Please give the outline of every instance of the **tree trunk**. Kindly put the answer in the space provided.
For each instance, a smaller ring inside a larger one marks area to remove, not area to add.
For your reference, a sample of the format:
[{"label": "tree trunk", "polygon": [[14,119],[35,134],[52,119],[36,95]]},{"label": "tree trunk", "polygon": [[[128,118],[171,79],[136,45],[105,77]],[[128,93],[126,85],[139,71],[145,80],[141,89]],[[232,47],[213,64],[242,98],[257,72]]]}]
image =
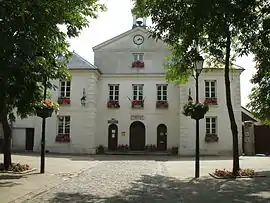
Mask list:
[{"label": "tree trunk", "polygon": [[10,125],[8,121],[7,105],[6,101],[7,102],[6,92],[5,92],[7,85],[7,80],[2,79],[0,80],[0,84],[1,88],[5,91],[1,91],[0,98],[0,122],[2,125],[3,130],[4,134],[3,152],[4,154],[4,168],[7,169],[11,164],[11,129]]},{"label": "tree trunk", "polygon": [[229,115],[231,129],[233,141],[233,174],[236,175],[240,168],[239,163],[239,158],[238,139],[238,130],[234,115],[231,98],[231,93],[230,84],[229,73],[230,61],[231,37],[229,29],[228,29],[227,33],[226,44],[226,50],[225,69],[225,75],[224,73],[225,79],[226,101],[228,113]]},{"label": "tree trunk", "polygon": [[4,165],[5,169],[8,169],[11,164],[11,131],[12,133],[7,117],[7,115],[6,115],[0,120],[2,121],[2,125],[4,133],[4,143],[3,147],[4,157]]}]

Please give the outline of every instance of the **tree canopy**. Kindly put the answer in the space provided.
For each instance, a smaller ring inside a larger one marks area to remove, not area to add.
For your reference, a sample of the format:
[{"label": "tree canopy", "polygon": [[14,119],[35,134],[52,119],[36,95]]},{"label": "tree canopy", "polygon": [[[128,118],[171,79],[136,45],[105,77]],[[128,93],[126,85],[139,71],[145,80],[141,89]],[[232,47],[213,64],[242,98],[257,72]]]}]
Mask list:
[{"label": "tree canopy", "polygon": [[[52,0],[48,1],[44,0],[33,1],[29,0],[16,0],[12,1],[0,1],[0,24],[1,28],[0,35],[1,40],[0,47],[0,56],[1,60],[0,77],[1,88],[0,97],[0,119],[5,114],[9,114],[12,118],[15,107],[19,116],[25,117],[33,111],[33,102],[42,98],[41,91],[45,75],[48,79],[59,79],[69,77],[66,66],[70,53],[68,50],[69,46],[67,41],[67,37],[76,37],[84,27],[88,27],[88,17],[96,18],[98,11],[102,11],[105,9],[104,5],[98,4],[96,0],[75,0],[71,1],[61,0]],[[65,60],[56,60],[59,55],[63,55]],[[64,25],[67,29],[64,31],[59,28],[60,25]],[[53,86],[48,82],[49,87]]]},{"label": "tree canopy", "polygon": [[257,70],[251,81],[256,86],[252,90],[250,96],[249,94],[250,102],[248,105],[254,115],[265,123],[270,125],[270,57],[269,59],[270,53],[270,6],[267,10],[266,8],[263,13],[264,17],[263,25],[261,28],[260,32],[257,36],[254,45],[254,50],[253,52],[255,56],[256,66]]},{"label": "tree canopy", "polygon": [[[34,0],[14,0],[10,1],[0,1],[0,36],[1,40],[0,47],[0,123],[2,123],[4,134],[4,163],[6,168],[11,164],[10,145],[11,131],[10,122],[15,121],[15,113],[22,118],[24,118],[34,113],[34,104],[38,101],[42,101],[44,81],[47,79],[47,87],[52,88],[51,80],[60,79],[66,79],[70,77],[66,67],[68,61],[71,54],[68,49],[69,45],[67,41],[67,37],[77,37],[83,28],[87,27],[89,18],[96,18],[99,11],[105,11],[105,6],[98,3],[98,0]],[[65,29],[59,27],[64,25]],[[58,59],[60,55],[62,60]]]}]

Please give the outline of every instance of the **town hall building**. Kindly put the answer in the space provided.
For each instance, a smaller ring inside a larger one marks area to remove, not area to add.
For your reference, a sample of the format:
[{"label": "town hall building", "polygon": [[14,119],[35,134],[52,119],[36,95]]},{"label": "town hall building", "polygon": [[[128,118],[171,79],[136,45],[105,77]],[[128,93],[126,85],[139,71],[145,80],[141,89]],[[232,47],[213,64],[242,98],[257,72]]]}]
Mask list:
[{"label": "town hall building", "polygon": [[[166,151],[178,146],[179,155],[195,155],[195,121],[182,114],[183,107],[188,101],[189,94],[195,99],[195,82],[192,76],[187,84],[177,85],[166,81],[165,77],[166,71],[163,66],[165,59],[170,53],[168,46],[163,42],[149,38],[149,34],[145,27],[146,19],[141,22],[134,18],[132,29],[94,47],[94,64],[90,63],[74,52],[68,66],[73,79],[69,81],[54,81],[59,88],[52,92],[52,99],[60,104],[59,114],[47,119],[46,130],[46,150],[51,152],[68,153],[82,153],[91,154],[96,152],[96,147],[100,145],[104,146],[106,150],[113,151],[117,149],[119,145],[126,145],[131,150],[143,150],[150,145],[159,151]],[[232,138],[230,128],[230,123],[226,105],[224,77],[224,69],[213,69],[201,73],[199,80],[199,99],[202,103],[206,100],[210,101],[209,110],[204,119],[200,120],[200,150],[202,155],[223,155],[232,153]],[[23,120],[18,119],[13,125],[12,136],[12,148],[18,150],[27,150],[40,151],[41,119],[37,117],[30,117]],[[236,69],[230,73],[232,101],[236,122],[238,126],[239,143],[241,143],[242,131],[240,85],[240,75],[244,69]],[[210,140],[204,138],[210,134],[216,139]]]}]

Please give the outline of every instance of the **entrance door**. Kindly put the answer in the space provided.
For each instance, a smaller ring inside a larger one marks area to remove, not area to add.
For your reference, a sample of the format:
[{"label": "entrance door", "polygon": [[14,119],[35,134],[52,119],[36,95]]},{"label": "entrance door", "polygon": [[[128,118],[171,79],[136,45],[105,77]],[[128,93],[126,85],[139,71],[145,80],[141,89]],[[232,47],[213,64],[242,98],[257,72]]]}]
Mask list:
[{"label": "entrance door", "polygon": [[33,151],[34,143],[34,128],[26,128],[26,139],[25,150],[28,150]]},{"label": "entrance door", "polygon": [[145,144],[145,127],[143,123],[139,121],[134,121],[130,126],[130,149],[133,150],[144,150]]},{"label": "entrance door", "polygon": [[117,149],[118,139],[118,126],[115,124],[110,124],[108,128],[108,149],[113,151]]},{"label": "entrance door", "polygon": [[159,126],[158,124],[157,131],[157,149],[161,151],[167,150],[167,129],[166,125],[162,124],[160,124]]}]

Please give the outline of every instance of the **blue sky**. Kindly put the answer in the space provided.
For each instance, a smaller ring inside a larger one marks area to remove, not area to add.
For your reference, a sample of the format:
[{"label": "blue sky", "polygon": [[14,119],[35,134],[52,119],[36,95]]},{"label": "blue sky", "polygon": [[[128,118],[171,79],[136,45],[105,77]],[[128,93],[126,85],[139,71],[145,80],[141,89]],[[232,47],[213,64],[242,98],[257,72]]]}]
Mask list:
[{"label": "blue sky", "polygon": [[[120,34],[130,29],[131,29],[133,21],[131,11],[132,4],[131,0],[102,0],[101,2],[106,4],[107,8],[108,8],[107,12],[100,13],[98,19],[93,20],[93,19],[90,20],[89,27],[83,30],[79,37],[69,40],[71,45],[71,49],[75,51],[87,60],[92,63],[94,59],[94,54],[92,50],[92,47],[103,42]],[[248,101],[248,95],[253,85],[249,82],[252,76],[255,72],[254,64],[252,57],[243,57],[237,59],[236,64],[241,66],[246,69],[241,76],[241,95],[242,105],[245,106]],[[149,24],[150,20],[148,19],[147,23]]]}]

